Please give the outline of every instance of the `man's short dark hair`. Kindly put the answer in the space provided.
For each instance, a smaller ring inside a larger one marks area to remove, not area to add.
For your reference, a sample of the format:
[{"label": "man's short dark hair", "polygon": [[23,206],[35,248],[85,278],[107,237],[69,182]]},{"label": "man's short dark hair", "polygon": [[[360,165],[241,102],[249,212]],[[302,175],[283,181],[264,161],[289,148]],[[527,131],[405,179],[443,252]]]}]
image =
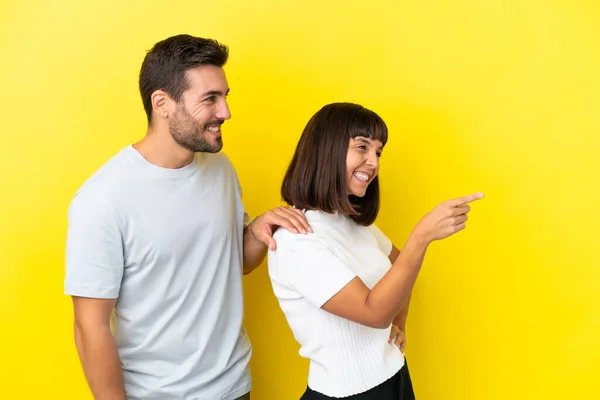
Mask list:
[{"label": "man's short dark hair", "polygon": [[214,40],[182,34],[170,37],[157,43],[153,47],[146,55],[141,67],[139,78],[139,87],[148,122],[152,122],[152,109],[151,96],[154,91],[161,89],[178,102],[185,90],[189,88],[186,76],[186,70],[203,65],[211,65],[223,68],[228,58],[228,47]]},{"label": "man's short dark hair", "polygon": [[388,132],[385,122],[375,113],[357,104],[349,103],[333,103],[323,107],[308,122],[303,132],[282,183],[281,194],[285,202],[300,209],[319,210],[329,213],[338,212],[349,216],[358,224],[367,226],[375,222],[379,209],[380,199],[378,177],[373,178],[362,198],[347,194],[346,159],[351,138],[364,137],[381,141],[384,146],[387,142]]}]

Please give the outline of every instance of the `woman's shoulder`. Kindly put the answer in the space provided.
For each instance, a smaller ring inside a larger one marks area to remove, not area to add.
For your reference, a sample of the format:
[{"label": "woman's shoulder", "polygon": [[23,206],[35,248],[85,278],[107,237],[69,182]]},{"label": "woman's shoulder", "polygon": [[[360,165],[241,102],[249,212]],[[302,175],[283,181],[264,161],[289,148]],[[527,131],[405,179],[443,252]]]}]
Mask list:
[{"label": "woman's shoulder", "polygon": [[312,230],[312,232],[306,234],[291,232],[286,229],[281,227],[275,232],[274,237],[278,249],[289,250],[307,250],[319,248],[329,248],[334,247],[336,237],[343,236],[347,229],[351,229],[354,224],[347,216],[335,213],[326,213],[322,211],[312,210],[307,211],[303,211]]},{"label": "woman's shoulder", "polygon": [[313,232],[305,233],[307,234],[293,232],[281,227],[276,231],[273,237],[277,245],[277,250],[283,250],[281,251],[315,248],[327,247],[327,243],[326,236],[319,233],[319,229],[311,225]]}]

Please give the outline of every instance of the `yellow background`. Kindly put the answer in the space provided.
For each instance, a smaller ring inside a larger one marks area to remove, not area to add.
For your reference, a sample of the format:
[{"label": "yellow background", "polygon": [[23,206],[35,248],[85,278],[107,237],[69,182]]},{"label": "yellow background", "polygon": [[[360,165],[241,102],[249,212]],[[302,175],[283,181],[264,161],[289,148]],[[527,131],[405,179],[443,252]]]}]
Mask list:
[{"label": "yellow background", "polygon": [[[62,295],[67,206],[77,187],[109,157],[145,133],[145,117],[137,89],[137,76],[145,51],[160,39],[181,32],[216,38],[231,46],[231,59],[226,69],[231,87],[230,105],[234,119],[224,125],[225,149],[237,167],[244,189],[246,207],[254,215],[279,204],[279,183],[304,125],[317,108],[331,101],[357,101],[376,111],[386,120],[392,133],[382,159],[383,206],[378,224],[400,247],[418,218],[440,201],[479,190],[487,197],[474,205],[467,231],[431,247],[415,290],[408,325],[408,360],[419,400],[596,399],[600,390],[600,279],[598,251],[600,191],[600,3],[591,0],[321,1],[120,1],[3,1],[0,5],[0,89],[1,142],[0,399],[90,399],[73,344],[70,300]],[[297,347],[274,298],[264,266],[245,280],[247,325],[253,344],[254,400],[296,400],[305,388],[307,363],[297,355]]]}]

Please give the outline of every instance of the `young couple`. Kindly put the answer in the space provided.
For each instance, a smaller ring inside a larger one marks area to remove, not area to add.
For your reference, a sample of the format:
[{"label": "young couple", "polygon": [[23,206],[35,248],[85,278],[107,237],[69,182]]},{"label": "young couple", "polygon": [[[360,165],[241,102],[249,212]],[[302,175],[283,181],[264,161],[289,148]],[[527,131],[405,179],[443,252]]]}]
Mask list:
[{"label": "young couple", "polygon": [[327,104],[310,119],[300,139],[282,185],[282,196],[290,207],[277,207],[250,221],[241,201],[241,191],[234,167],[221,150],[223,144],[221,126],[231,116],[226,99],[230,89],[223,69],[228,57],[227,47],[213,40],[179,34],[157,43],[146,55],[140,72],[139,87],[149,124],[143,139],[122,149],[83,184],[70,203],[67,243],[65,293],[73,297],[75,342],[86,378],[95,398],[116,400],[250,399],[251,384],[249,365],[251,346],[243,328],[242,273],[250,273],[268,256],[268,267],[275,295],[301,348],[300,354],[311,359],[307,390],[302,400],[337,398],[385,400],[414,398],[404,355],[404,328],[411,293],[428,246],[465,228],[470,202],[482,196],[477,194],[441,203],[417,223],[400,252],[374,224],[379,208],[379,158],[388,139],[387,126],[377,114],[353,103]]}]

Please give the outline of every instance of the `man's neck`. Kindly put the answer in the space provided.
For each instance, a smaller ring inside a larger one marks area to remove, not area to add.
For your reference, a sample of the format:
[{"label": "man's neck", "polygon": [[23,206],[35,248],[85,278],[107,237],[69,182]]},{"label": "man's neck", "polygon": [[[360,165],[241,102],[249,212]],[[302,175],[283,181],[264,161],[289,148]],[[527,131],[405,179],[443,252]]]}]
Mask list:
[{"label": "man's neck", "polygon": [[177,169],[190,164],[194,158],[194,153],[182,147],[174,141],[169,132],[158,132],[149,127],[145,137],[132,146],[149,162],[162,168]]}]

